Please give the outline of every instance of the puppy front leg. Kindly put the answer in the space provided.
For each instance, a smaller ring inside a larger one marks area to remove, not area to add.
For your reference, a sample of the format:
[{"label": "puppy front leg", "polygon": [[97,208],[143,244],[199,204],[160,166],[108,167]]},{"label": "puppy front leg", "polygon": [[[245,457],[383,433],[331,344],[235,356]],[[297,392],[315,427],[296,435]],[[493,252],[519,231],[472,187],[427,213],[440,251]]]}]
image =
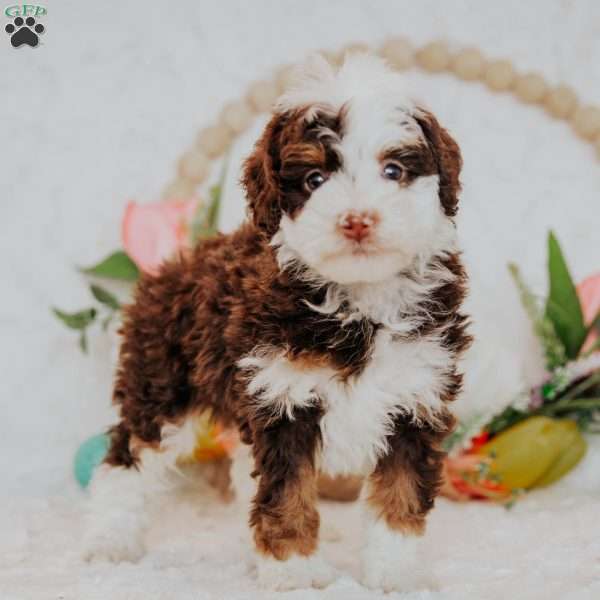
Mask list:
[{"label": "puppy front leg", "polygon": [[286,416],[260,424],[255,429],[253,449],[255,461],[254,476],[260,478],[250,517],[258,557],[257,564],[259,583],[264,587],[281,590],[312,587],[325,587],[333,578],[334,572],[317,557],[319,517],[316,507],[317,489],[317,477],[315,465],[315,456],[320,440],[319,418],[320,410],[314,406],[294,410],[293,419]]},{"label": "puppy front leg", "polygon": [[396,420],[393,434],[388,437],[389,452],[380,458],[367,483],[366,496],[367,528],[367,539],[363,557],[364,583],[367,587],[387,591],[407,591],[429,587],[433,582],[432,573],[425,571],[424,562],[419,555],[419,539],[424,533],[427,514],[433,506],[441,484],[443,458],[445,454],[440,448],[442,440],[452,428],[454,420],[450,413],[440,416],[441,422],[436,428],[431,425],[417,426],[400,418]]}]

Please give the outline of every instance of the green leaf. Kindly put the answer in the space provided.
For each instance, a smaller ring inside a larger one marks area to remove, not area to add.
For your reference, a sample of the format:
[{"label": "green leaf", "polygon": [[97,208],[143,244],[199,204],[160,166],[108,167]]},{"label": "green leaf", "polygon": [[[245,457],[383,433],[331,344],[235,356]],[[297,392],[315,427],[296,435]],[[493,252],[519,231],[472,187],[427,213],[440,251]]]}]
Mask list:
[{"label": "green leaf", "polygon": [[91,308],[72,313],[68,313],[54,307],[52,310],[55,316],[65,324],[68,328],[79,330],[83,330],[95,320],[97,313],[96,309]]},{"label": "green leaf", "polygon": [[529,413],[523,410],[518,409],[512,406],[508,406],[504,410],[493,417],[485,427],[486,431],[488,431],[491,436],[495,435],[524,420],[529,416]]},{"label": "green leaf", "polygon": [[567,362],[565,348],[562,342],[557,335],[553,323],[546,317],[538,299],[526,284],[521,275],[517,265],[513,263],[509,263],[508,268],[518,290],[522,304],[532,324],[534,332],[543,347],[547,368],[551,371]]},{"label": "green leaf", "polygon": [[120,304],[116,297],[105,289],[95,284],[91,284],[90,289],[94,297],[97,301],[115,311],[120,309]]},{"label": "green leaf", "polygon": [[223,187],[225,172],[224,172],[219,183],[211,187],[209,193],[211,200],[208,210],[207,217],[207,224],[212,230],[216,231],[217,229],[220,210]]},{"label": "green leaf", "polygon": [[548,239],[548,263],[550,290],[546,305],[546,315],[553,323],[556,333],[563,343],[568,357],[572,359],[576,358],[587,334],[582,311],[575,287],[559,244],[554,234],[550,231]]},{"label": "green leaf", "polygon": [[198,209],[192,220],[190,228],[190,239],[193,244],[203,239],[207,239],[214,236],[218,231],[218,223],[223,191],[227,168],[227,163],[225,163],[218,183],[211,187],[209,191],[209,196],[210,200],[208,204],[203,203],[199,205]]},{"label": "green leaf", "polygon": [[81,271],[87,274],[105,278],[115,279],[135,282],[139,277],[139,270],[135,264],[124,251],[120,250],[113,253],[95,265],[90,267],[81,269]]}]

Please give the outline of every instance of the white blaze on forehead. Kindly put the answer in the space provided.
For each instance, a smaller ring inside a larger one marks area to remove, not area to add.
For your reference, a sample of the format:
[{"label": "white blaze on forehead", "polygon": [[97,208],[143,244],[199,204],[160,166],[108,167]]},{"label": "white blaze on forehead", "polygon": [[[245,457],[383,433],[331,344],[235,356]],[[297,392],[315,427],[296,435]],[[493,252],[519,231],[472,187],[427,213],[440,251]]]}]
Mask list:
[{"label": "white blaze on forehead", "polygon": [[313,55],[303,64],[297,67],[291,88],[278,102],[277,109],[283,111],[308,107],[307,117],[309,121],[319,110],[335,114],[344,108],[344,136],[360,135],[360,128],[368,127],[367,135],[378,149],[422,139],[422,131],[413,116],[418,110],[416,103],[405,92],[405,84],[401,75],[393,70],[379,57],[365,53],[349,55],[337,71],[320,54]]},{"label": "white blaze on forehead", "polygon": [[335,69],[320,55],[314,54],[304,63],[296,68],[290,89],[279,100],[277,109],[283,111],[303,107],[327,107],[337,113],[349,100],[359,102],[368,101],[374,110],[379,110],[391,102],[393,107],[402,108],[408,115],[416,110],[416,105],[404,92],[404,83],[402,75],[392,70],[380,57],[365,53],[349,55],[339,69]]},{"label": "white blaze on forehead", "polygon": [[[359,176],[366,159],[374,160],[386,150],[423,141],[424,135],[414,115],[419,111],[414,101],[406,95],[402,76],[388,67],[381,58],[366,53],[349,55],[337,71],[320,55],[314,55],[305,63],[297,68],[291,89],[279,99],[278,110],[284,111],[307,107],[306,119],[310,121],[321,111],[335,116],[343,110],[341,143],[337,145],[343,161],[342,169],[354,177]],[[370,185],[374,182],[364,182]]]}]

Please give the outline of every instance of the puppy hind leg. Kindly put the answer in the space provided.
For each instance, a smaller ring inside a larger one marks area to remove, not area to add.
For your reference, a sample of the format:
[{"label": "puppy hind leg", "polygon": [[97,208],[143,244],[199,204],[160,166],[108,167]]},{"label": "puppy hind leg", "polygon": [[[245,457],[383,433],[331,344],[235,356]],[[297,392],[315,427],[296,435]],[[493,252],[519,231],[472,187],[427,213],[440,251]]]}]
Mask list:
[{"label": "puppy hind leg", "polygon": [[141,476],[137,462],[130,450],[131,433],[122,423],[110,430],[111,441],[108,454],[103,463],[96,469],[89,487],[89,498],[85,520],[85,529],[83,541],[83,551],[85,559],[102,559],[117,562],[123,560],[135,561],[144,554],[143,538],[145,526],[144,495]]},{"label": "puppy hind leg", "polygon": [[133,437],[125,424],[121,423],[110,431],[111,443],[108,454],[103,464],[98,467],[90,485],[90,495],[85,525],[84,546],[84,557],[89,560],[96,559],[115,561],[135,561],[142,557],[145,551],[144,540],[147,523],[147,492],[162,491],[169,480],[168,475],[170,467],[174,467],[178,451],[182,445],[181,438],[190,437],[185,428],[163,427],[161,434],[162,444],[159,439],[152,443],[142,443]]},{"label": "puppy hind leg", "polygon": [[240,443],[233,453],[230,477],[231,475],[231,483],[235,496],[235,502],[241,512],[249,512],[252,502],[257,490],[257,481],[252,475],[254,468],[254,459],[252,455],[252,448],[248,445]]}]

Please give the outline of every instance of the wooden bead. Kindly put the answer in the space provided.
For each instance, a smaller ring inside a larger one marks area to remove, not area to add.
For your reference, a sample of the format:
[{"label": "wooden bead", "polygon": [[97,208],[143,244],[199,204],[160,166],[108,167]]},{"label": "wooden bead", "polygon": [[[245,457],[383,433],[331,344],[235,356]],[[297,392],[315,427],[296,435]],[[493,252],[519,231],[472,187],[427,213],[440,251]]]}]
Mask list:
[{"label": "wooden bead", "polygon": [[370,50],[366,44],[362,43],[352,43],[342,48],[340,53],[342,60],[347,56],[351,54],[362,53],[368,53]]},{"label": "wooden bead", "polygon": [[496,60],[488,63],[483,76],[485,84],[492,90],[497,92],[509,90],[513,85],[515,78],[514,70],[511,62],[507,60]]},{"label": "wooden bead", "polygon": [[572,126],[575,132],[581,137],[585,139],[592,140],[600,133],[600,108],[591,105],[578,108],[575,112],[572,118]]},{"label": "wooden bead", "polygon": [[257,112],[265,112],[269,111],[277,99],[279,92],[277,84],[272,81],[259,81],[250,85],[247,95],[249,105]]},{"label": "wooden bead", "polygon": [[458,53],[452,60],[450,67],[455,75],[460,79],[467,81],[473,81],[480,78],[483,74],[485,66],[485,60],[480,51],[475,48],[466,48]]},{"label": "wooden bead", "polygon": [[468,48],[460,51],[451,61],[451,70],[461,79],[469,81],[476,80],[483,74],[485,66],[485,61],[480,51],[475,48]]},{"label": "wooden bead", "polygon": [[515,88],[515,95],[523,102],[532,104],[541,102],[545,97],[548,91],[548,86],[542,76],[536,73],[528,73],[517,77]]},{"label": "wooden bead", "polygon": [[288,90],[294,82],[295,79],[294,74],[294,65],[284,65],[278,69],[275,76],[275,80],[279,90],[279,93],[282,93]]},{"label": "wooden bead", "polygon": [[564,85],[559,85],[551,90],[545,98],[544,105],[547,112],[555,118],[564,119],[568,118],[572,115],[576,108],[578,103],[576,94],[572,89]]},{"label": "wooden bead", "polygon": [[163,200],[186,200],[194,197],[195,187],[193,183],[188,180],[178,179],[170,183],[163,191],[162,196]]},{"label": "wooden bead", "polygon": [[438,72],[442,71],[448,67],[450,63],[450,53],[447,44],[442,41],[436,41],[428,44],[416,52],[416,60],[419,66],[425,70],[431,72]]},{"label": "wooden bead", "polygon": [[194,183],[200,183],[205,179],[209,171],[210,160],[204,153],[196,149],[193,149],[184,154],[179,163],[179,172],[182,178],[190,181]]},{"label": "wooden bead", "polygon": [[331,65],[335,67],[340,65],[342,61],[342,56],[340,52],[327,49],[324,49],[319,52]]},{"label": "wooden bead", "polygon": [[393,38],[386,41],[380,49],[379,54],[388,61],[390,65],[399,70],[405,70],[410,68],[414,65],[415,57],[415,50],[411,43],[403,38]]},{"label": "wooden bead", "polygon": [[222,109],[220,121],[225,125],[235,134],[239,134],[247,129],[252,121],[253,117],[251,109],[247,102],[243,101],[235,101],[226,104]]},{"label": "wooden bead", "polygon": [[217,157],[224,153],[231,143],[232,137],[230,130],[226,127],[221,125],[217,125],[213,126],[210,126],[202,130],[199,134],[196,143],[197,147],[207,155],[208,157],[213,158]]}]

